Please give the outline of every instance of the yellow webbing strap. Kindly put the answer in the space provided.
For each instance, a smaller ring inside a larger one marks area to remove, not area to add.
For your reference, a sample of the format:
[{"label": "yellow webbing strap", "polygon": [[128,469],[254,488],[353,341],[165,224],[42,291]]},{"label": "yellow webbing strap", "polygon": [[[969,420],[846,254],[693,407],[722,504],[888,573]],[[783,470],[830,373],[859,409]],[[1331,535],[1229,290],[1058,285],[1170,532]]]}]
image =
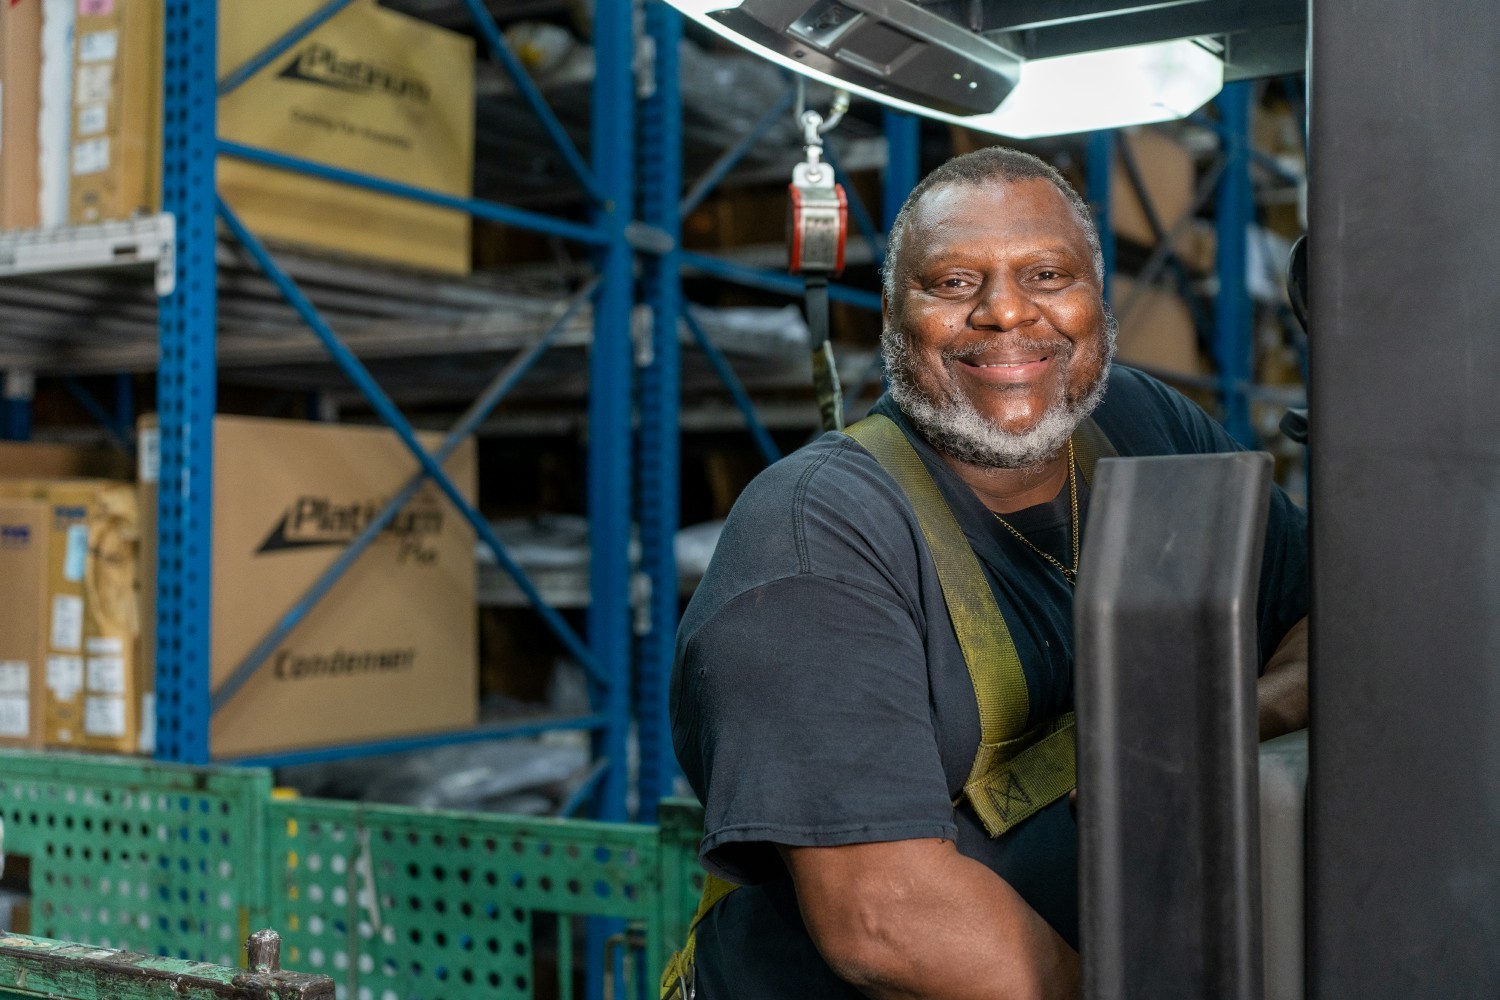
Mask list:
[{"label": "yellow webbing strap", "polygon": [[1103,432],[1091,418],[1087,418],[1076,428],[1072,438],[1075,456],[1085,481],[1092,487],[1095,467],[1099,458],[1116,457],[1118,453]]},{"label": "yellow webbing strap", "polygon": [[703,889],[696,912],[690,923],[684,946],[681,950],[673,954],[664,969],[660,982],[660,997],[664,1000],[680,997],[687,1000],[693,991],[692,975],[696,950],[696,929],[712,908],[738,886],[711,874],[706,874]]},{"label": "yellow webbing strap", "polygon": [[923,462],[900,428],[886,416],[874,415],[846,428],[846,432],[870,452],[910,500],[934,561],[947,608],[970,675],[978,704],[981,733],[980,747],[965,790],[988,771],[1000,748],[1024,736],[1029,708],[1028,687],[1016,648],[974,551]]},{"label": "yellow webbing strap", "polygon": [[[1069,792],[1076,784],[1076,720],[1071,712],[1026,730],[1029,707],[1027,684],[1013,640],[975,554],[925,466],[900,429],[886,417],[875,414],[844,430],[877,459],[911,501],[936,567],[945,602],[974,687],[981,724],[981,742],[963,792],[991,837],[997,837]],[[671,957],[661,979],[661,1000],[691,1000],[697,925],[714,906],[738,886],[708,874],[684,948]],[[1074,452],[1086,481],[1091,484],[1097,459],[1117,454],[1093,420],[1085,420],[1074,433]]]}]

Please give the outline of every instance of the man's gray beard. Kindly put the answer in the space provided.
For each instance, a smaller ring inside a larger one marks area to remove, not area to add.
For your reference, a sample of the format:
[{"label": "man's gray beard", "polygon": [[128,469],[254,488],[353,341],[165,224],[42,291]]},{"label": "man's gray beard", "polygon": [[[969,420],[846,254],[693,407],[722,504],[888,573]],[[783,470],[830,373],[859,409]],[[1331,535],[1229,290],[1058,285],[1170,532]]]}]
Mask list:
[{"label": "man's gray beard", "polygon": [[1028,431],[1011,434],[981,415],[965,393],[954,391],[951,399],[941,403],[931,398],[917,385],[910,372],[911,360],[904,336],[887,325],[882,333],[881,346],[892,398],[918,431],[938,450],[958,460],[987,468],[1019,469],[1039,464],[1060,451],[1079,424],[1102,402],[1115,349],[1117,324],[1113,314],[1106,311],[1104,363],[1096,380],[1075,403],[1062,398]]}]

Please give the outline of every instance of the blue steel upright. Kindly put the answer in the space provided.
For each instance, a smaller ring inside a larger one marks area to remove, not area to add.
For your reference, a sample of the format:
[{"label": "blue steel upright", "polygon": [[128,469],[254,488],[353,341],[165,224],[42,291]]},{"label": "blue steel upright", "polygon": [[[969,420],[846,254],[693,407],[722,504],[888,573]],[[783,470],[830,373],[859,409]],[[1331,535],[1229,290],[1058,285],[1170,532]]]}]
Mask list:
[{"label": "blue steel upright", "polygon": [[887,146],[887,158],[882,185],[881,230],[887,234],[906,197],[920,179],[920,119],[914,115],[887,110],[883,114],[883,123]]},{"label": "blue steel upright", "polygon": [[1217,237],[1216,266],[1219,286],[1215,304],[1213,348],[1219,376],[1219,390],[1224,428],[1245,447],[1259,447],[1251,421],[1247,389],[1253,376],[1253,309],[1247,285],[1247,233],[1255,218],[1250,170],[1250,135],[1251,85],[1245,81],[1226,85],[1218,98],[1225,165],[1217,193],[1216,220]]},{"label": "blue steel upright", "polygon": [[1099,130],[1089,134],[1086,161],[1086,199],[1092,211],[1101,246],[1103,261],[1102,291],[1105,301],[1109,302],[1111,278],[1115,270],[1116,246],[1111,215],[1111,192],[1114,168],[1116,133],[1111,130]]},{"label": "blue steel upright", "polygon": [[626,764],[630,707],[630,663],[632,647],[629,546],[631,527],[632,399],[634,357],[631,326],[633,295],[632,252],[625,233],[633,212],[634,176],[633,168],[635,83],[632,68],[634,45],[631,4],[622,0],[605,0],[594,7],[595,75],[592,100],[592,161],[604,198],[594,216],[608,240],[597,253],[603,280],[594,311],[594,338],[589,357],[588,502],[591,550],[591,601],[588,611],[588,641],[608,681],[608,689],[596,692],[608,721],[598,749],[609,762],[596,801],[598,819],[626,820],[628,776]]},{"label": "blue steel upright", "polygon": [[215,141],[216,135],[217,4],[200,0],[168,0],[165,9],[163,168],[163,206],[176,217],[176,291],[159,302],[158,410],[160,417],[160,470],[156,624],[157,758],[204,764],[209,760],[210,593],[213,456],[213,422],[216,405]]},{"label": "blue steel upright", "polygon": [[667,685],[673,659],[679,604],[674,543],[679,523],[680,436],[679,431],[680,352],[678,334],[681,295],[679,264],[682,131],[678,49],[681,37],[681,15],[664,3],[652,2],[646,7],[646,29],[655,46],[654,90],[640,106],[640,189],[642,221],[672,235],[673,249],[644,262],[644,294],[653,318],[651,363],[642,369],[639,389],[638,498],[643,568],[651,584],[648,631],[638,641],[635,703],[640,749],[638,820],[656,822],[658,800],[671,792],[677,768],[673,751],[667,707]]}]

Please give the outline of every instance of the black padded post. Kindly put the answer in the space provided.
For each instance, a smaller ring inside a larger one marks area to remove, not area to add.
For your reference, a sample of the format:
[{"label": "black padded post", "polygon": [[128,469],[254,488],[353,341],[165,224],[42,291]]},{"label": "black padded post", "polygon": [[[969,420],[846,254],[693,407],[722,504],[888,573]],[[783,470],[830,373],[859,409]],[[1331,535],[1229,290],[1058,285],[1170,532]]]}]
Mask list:
[{"label": "black padded post", "polygon": [[1434,6],[1402,0],[1320,0],[1312,5],[1310,206],[1312,578],[1309,889],[1309,994],[1316,999],[1500,998],[1500,470],[1500,183],[1500,117],[1491,112],[1500,89],[1500,5],[1491,0],[1459,0]]},{"label": "black padded post", "polygon": [[1260,927],[1255,690],[1258,655],[1254,615],[1270,484],[1271,460],[1258,452],[1226,455],[1115,459],[1100,462],[1088,522],[1075,610],[1082,950],[1085,1000],[1260,1000],[1262,979]]}]

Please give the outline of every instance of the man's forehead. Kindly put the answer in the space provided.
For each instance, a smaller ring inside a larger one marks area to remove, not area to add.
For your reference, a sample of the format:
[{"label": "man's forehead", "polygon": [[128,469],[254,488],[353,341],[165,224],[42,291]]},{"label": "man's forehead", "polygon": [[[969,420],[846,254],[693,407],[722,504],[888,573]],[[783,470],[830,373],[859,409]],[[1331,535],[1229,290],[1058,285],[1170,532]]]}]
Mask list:
[{"label": "man's forehead", "polygon": [[1077,225],[1079,221],[1074,206],[1052,181],[1039,177],[1013,179],[997,176],[973,181],[959,179],[941,182],[923,193],[914,207],[913,222],[928,223],[978,215],[992,216],[998,208],[1004,216],[1054,218],[1061,224]]},{"label": "man's forehead", "polygon": [[972,181],[962,179],[942,182],[925,191],[914,205],[899,252],[920,247],[935,248],[948,242],[945,237],[972,230],[999,232],[1008,228],[1054,239],[1086,254],[1091,253],[1086,230],[1075,206],[1051,180],[1037,177],[1015,179],[993,177]]}]

